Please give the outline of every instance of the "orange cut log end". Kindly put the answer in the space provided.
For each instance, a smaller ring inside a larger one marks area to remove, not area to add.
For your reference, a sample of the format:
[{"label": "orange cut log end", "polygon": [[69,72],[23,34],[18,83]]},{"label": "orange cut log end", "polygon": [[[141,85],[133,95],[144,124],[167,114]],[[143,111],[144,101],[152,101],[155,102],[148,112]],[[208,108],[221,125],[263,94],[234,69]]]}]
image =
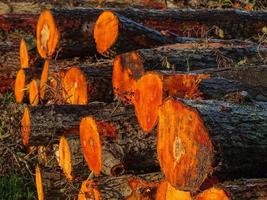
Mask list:
[{"label": "orange cut log end", "polygon": [[47,85],[49,70],[49,62],[50,61],[46,60],[45,61],[42,72],[40,82],[40,99],[44,99],[45,97],[45,93]]},{"label": "orange cut log end", "polygon": [[159,186],[157,190],[156,200],[192,200],[190,192],[186,192],[184,191],[178,190],[171,186],[167,181],[163,181]]},{"label": "orange cut log end", "polygon": [[107,52],[112,46],[116,41],[118,37],[119,33],[119,21],[116,15],[114,14],[110,11],[104,11],[98,18],[95,24],[94,29],[94,39],[96,44],[97,50],[100,54],[103,54]]},{"label": "orange cut log end", "polygon": [[97,176],[100,174],[102,162],[102,150],[101,146],[99,133],[97,127],[97,125],[94,119],[90,117],[86,117],[81,120],[80,127],[80,140],[82,147],[84,156],[87,163],[91,171]]},{"label": "orange cut log end", "polygon": [[90,199],[99,200],[101,199],[100,194],[98,190],[93,181],[94,180],[85,180],[84,182],[83,180],[78,196],[78,200],[86,200]]},{"label": "orange cut log end", "polygon": [[39,102],[39,93],[38,84],[36,80],[35,79],[31,81],[29,85],[29,97],[30,103],[32,106],[36,106]]},{"label": "orange cut log end", "polygon": [[42,182],[42,178],[41,171],[38,164],[36,166],[35,172],[35,176],[36,186],[37,190],[38,200],[43,200],[45,199],[44,196],[43,186]]},{"label": "orange cut log end", "polygon": [[144,71],[142,61],[140,57],[137,53],[133,51],[134,52],[125,53],[121,55],[116,56],[114,60],[113,67],[113,72],[112,79],[114,94],[119,97],[123,102],[127,103],[131,103],[133,98],[136,85],[136,81],[144,74]]},{"label": "orange cut log end", "polygon": [[54,53],[56,49],[57,45],[59,41],[59,33],[57,29],[55,21],[51,11],[47,10],[44,10],[40,15],[37,24],[36,37],[37,35],[37,47],[38,51],[42,58],[44,58],[51,57]]},{"label": "orange cut log end", "polygon": [[15,98],[17,103],[22,103],[23,99],[24,99],[25,87],[26,78],[25,71],[22,69],[20,69],[17,74],[16,76],[14,92],[15,92]]},{"label": "orange cut log end", "polygon": [[166,178],[173,187],[183,190],[197,190],[199,185],[201,185],[208,175],[211,169],[213,149],[212,143],[210,141],[208,132],[197,110],[185,105],[181,102],[169,98],[164,103],[159,110],[159,119],[157,141],[157,149],[158,159],[162,170]]},{"label": "orange cut log end", "polygon": [[20,61],[21,67],[22,69],[29,68],[29,61],[28,52],[25,40],[23,39],[21,39],[20,46]]},{"label": "orange cut log end", "polygon": [[63,135],[60,139],[59,144],[59,165],[62,169],[67,179],[71,181],[73,180],[72,173],[72,162],[71,151],[67,140]]},{"label": "orange cut log end", "polygon": [[199,84],[201,80],[209,78],[209,75],[205,74],[177,74],[173,75],[170,75],[164,76],[163,84],[164,92],[166,92],[166,96],[174,96],[182,98],[191,99],[201,98],[201,93],[199,89]]},{"label": "orange cut log end", "polygon": [[22,116],[21,123],[21,130],[23,143],[26,147],[28,145],[30,134],[30,128],[31,124],[30,119],[30,115],[29,110],[27,106],[25,106],[24,109],[23,118]]},{"label": "orange cut log end", "polygon": [[83,105],[88,103],[87,85],[87,81],[86,78],[84,74],[80,69],[76,67],[71,67],[66,73],[64,77],[62,82],[63,96],[67,103],[72,104],[78,104]]},{"label": "orange cut log end", "polygon": [[198,195],[197,194],[196,200],[230,200],[230,199],[227,195],[224,190],[217,188],[213,187],[211,188],[206,190],[202,192]]},{"label": "orange cut log end", "polygon": [[135,114],[136,114],[138,121],[140,125],[144,131],[149,132],[154,128],[158,120],[158,111],[159,107],[162,103],[163,93],[163,84],[160,76],[155,73],[150,72],[141,77],[137,82],[134,97]]}]

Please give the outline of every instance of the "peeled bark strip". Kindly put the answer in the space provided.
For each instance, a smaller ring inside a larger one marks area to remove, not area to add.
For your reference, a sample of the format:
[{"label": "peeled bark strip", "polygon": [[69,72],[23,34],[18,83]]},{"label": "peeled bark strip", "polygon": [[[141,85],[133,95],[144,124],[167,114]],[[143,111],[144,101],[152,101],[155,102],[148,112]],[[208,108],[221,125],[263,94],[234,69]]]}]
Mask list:
[{"label": "peeled bark strip", "polygon": [[232,179],[242,177],[261,177],[266,175],[266,159],[264,159],[267,152],[266,130],[267,126],[266,103],[251,105],[238,105],[217,101],[194,101],[186,100],[182,101],[167,99],[159,111],[159,121],[157,141],[157,149],[159,162],[162,170],[170,184],[178,189],[196,191],[206,179],[213,176],[223,180]]},{"label": "peeled bark strip", "polygon": [[[155,133],[147,134],[140,128],[132,109],[121,112],[121,111],[111,115],[105,115],[104,112],[88,117],[82,119],[80,126],[80,137],[84,155],[90,169],[98,176],[101,172],[105,174],[110,174],[114,175],[123,173],[125,171],[144,172],[150,172],[158,170],[158,162],[156,158],[155,146],[156,144],[155,137]],[[110,109],[108,113],[112,112]]]},{"label": "peeled bark strip", "polygon": [[129,51],[142,48],[149,48],[166,44],[170,44],[175,43],[175,40],[162,35],[157,31],[144,26],[133,21],[117,13],[109,11],[104,11],[98,18],[95,24],[93,35],[95,40],[97,51],[101,54],[109,56],[112,56]]},{"label": "peeled bark strip", "polygon": [[91,180],[84,181],[78,196],[79,200],[91,199],[100,200],[108,200],[139,199],[154,200],[156,195],[157,188],[162,177],[161,173],[149,173],[142,175],[135,176],[137,175],[127,175],[115,177],[105,177],[105,176]]},{"label": "peeled bark strip", "polygon": [[58,141],[59,136],[63,135],[74,134],[79,135],[79,127],[80,119],[85,116],[94,114],[100,111],[100,108],[105,104],[101,103],[92,103],[88,105],[54,105],[27,107],[24,108],[24,112],[21,123],[21,127],[22,137],[24,141],[24,145],[36,146],[41,145],[45,145],[50,142],[54,143]]},{"label": "peeled bark strip", "polygon": [[114,94],[124,99],[133,94],[136,82],[146,71],[158,70],[177,71],[190,71],[211,68],[228,68],[238,66],[239,61],[245,61],[249,64],[264,64],[264,55],[267,55],[267,51],[264,47],[259,49],[255,46],[225,47],[214,47],[208,48],[199,46],[191,47],[184,47],[177,44],[153,49],[142,49],[116,56],[114,62],[112,79]]},{"label": "peeled bark strip", "polygon": [[264,179],[242,179],[230,182],[227,182],[221,183],[211,188],[204,191],[197,195],[195,199],[198,200],[208,200],[212,198],[214,200],[237,200],[241,199],[244,200],[259,199],[263,199],[267,198],[267,178],[262,178]]}]

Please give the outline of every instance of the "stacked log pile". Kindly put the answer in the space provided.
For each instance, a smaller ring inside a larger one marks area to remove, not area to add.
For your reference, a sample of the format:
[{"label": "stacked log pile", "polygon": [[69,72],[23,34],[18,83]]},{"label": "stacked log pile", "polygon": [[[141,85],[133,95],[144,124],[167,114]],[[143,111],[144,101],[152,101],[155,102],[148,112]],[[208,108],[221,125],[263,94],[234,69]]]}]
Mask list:
[{"label": "stacked log pile", "polygon": [[[210,10],[206,11],[178,10],[161,11],[126,8],[87,8],[85,9],[54,9],[42,11],[38,18],[37,14],[0,15],[0,28],[7,31],[7,36],[2,45],[7,62],[1,65],[0,75],[4,81],[0,88],[4,92],[14,81],[14,93],[18,104],[25,104],[21,120],[21,136],[26,151],[34,151],[38,155],[34,166],[38,199],[92,199],[165,200],[179,199],[183,200],[226,199],[267,199],[267,67],[266,63],[267,45],[245,40],[258,35],[267,24],[266,12],[243,12],[235,10]],[[36,31],[36,46],[31,47],[26,37],[12,43],[12,29],[18,29],[33,35]],[[205,36],[215,36],[211,38],[202,38]],[[18,18],[22,22],[17,25]],[[202,34],[197,33],[201,28]],[[16,55],[19,59],[14,61]]]}]

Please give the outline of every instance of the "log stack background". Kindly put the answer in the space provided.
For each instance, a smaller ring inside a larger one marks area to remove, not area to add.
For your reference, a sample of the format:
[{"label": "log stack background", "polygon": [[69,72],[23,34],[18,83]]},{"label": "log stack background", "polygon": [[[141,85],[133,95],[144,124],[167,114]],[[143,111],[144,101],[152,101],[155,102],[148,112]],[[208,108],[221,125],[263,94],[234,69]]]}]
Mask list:
[{"label": "log stack background", "polygon": [[[267,11],[252,11],[250,5],[234,4],[236,9],[244,7],[247,11],[233,9],[183,10],[166,8],[166,4],[171,5],[180,4],[176,1],[148,1],[144,4],[139,2],[137,8],[125,8],[125,4],[118,4],[114,7],[63,8],[53,3],[43,4],[37,1],[30,1],[23,11],[18,1],[1,2],[0,27],[1,32],[0,51],[0,92],[13,91],[20,113],[19,127],[21,148],[32,161],[24,167],[33,172],[38,199],[127,199],[131,200],[214,199],[267,199],[267,61]],[[101,6],[114,5],[112,1]],[[187,5],[192,6],[190,0]]]}]

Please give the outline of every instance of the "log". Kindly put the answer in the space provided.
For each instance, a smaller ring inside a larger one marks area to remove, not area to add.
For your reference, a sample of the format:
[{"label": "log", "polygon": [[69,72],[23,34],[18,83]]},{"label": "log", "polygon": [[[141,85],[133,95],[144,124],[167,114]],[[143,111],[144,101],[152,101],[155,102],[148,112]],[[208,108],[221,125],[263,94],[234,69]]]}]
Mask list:
[{"label": "log", "polygon": [[36,146],[49,144],[49,142],[54,143],[58,143],[58,137],[64,134],[66,135],[70,134],[77,135],[79,134],[79,127],[80,119],[85,116],[99,112],[100,108],[105,104],[103,103],[96,103],[98,102],[87,105],[53,105],[29,107],[25,106],[23,115],[21,123],[21,127],[22,137],[24,145]]},{"label": "log", "polygon": [[216,77],[216,74],[211,71],[208,73],[200,73],[196,74],[190,73],[181,73],[173,72],[160,71],[156,72],[147,72],[135,83],[129,86],[133,86],[134,94],[125,94],[122,98],[128,98],[135,108],[135,113],[140,125],[144,131],[149,132],[155,127],[158,121],[158,111],[164,99],[169,96],[173,96],[186,99],[214,99],[232,101],[238,103],[249,103],[254,101],[255,99],[254,93],[258,93],[257,88],[233,80],[229,80],[221,77]]},{"label": "log", "polygon": [[162,45],[167,44],[175,43],[175,40],[164,36],[159,32],[155,30],[144,26],[117,13],[109,11],[104,11],[98,18],[95,24],[93,34],[96,45],[97,50],[100,54],[109,56],[111,57],[115,55],[123,53],[129,51],[142,48],[149,48]]},{"label": "log", "polygon": [[[112,81],[115,95],[119,96],[123,100],[128,98],[127,95],[133,95],[136,82],[146,71],[158,70],[177,71],[190,71],[211,68],[226,68],[238,66],[238,62],[246,60],[247,64],[264,64],[264,59],[262,59],[260,55],[265,55],[267,52],[265,47],[259,49],[255,46],[231,47],[211,46],[207,48],[192,46],[188,47],[177,45],[173,45],[151,49],[142,49],[116,56],[113,65],[113,70]],[[193,49],[189,48],[193,47]]]},{"label": "log", "polygon": [[204,191],[197,195],[195,199],[198,200],[203,200],[210,199],[211,197],[215,200],[219,200],[223,199],[227,200],[229,199],[236,200],[240,199],[244,200],[257,199],[265,199],[267,196],[267,181],[266,177],[261,179],[243,179],[221,183],[220,183],[209,189],[204,190]]},{"label": "log", "polygon": [[[245,39],[257,38],[262,32],[262,28],[266,26],[266,11],[244,11],[231,9],[225,10],[220,9],[214,10],[209,10],[205,9],[197,10],[192,9],[188,10],[174,9],[159,10],[147,9],[125,8],[123,9],[109,8],[130,19],[134,20],[139,23],[141,23],[148,27],[161,31],[162,30],[166,31],[167,30],[180,36],[189,37],[208,37],[212,36],[218,38],[223,37],[226,39],[240,38]],[[27,32],[32,31],[33,34],[36,30],[35,27],[37,18],[36,14],[12,14],[1,15],[0,20],[0,29],[4,29],[6,31],[18,27],[19,30],[23,29]],[[89,13],[93,8],[88,8],[84,9],[69,9],[70,15],[74,15],[76,11],[82,13]],[[95,9],[93,10],[98,10],[98,15],[105,9]],[[223,35],[218,33],[223,31]],[[37,13],[41,12],[39,9]]]},{"label": "log", "polygon": [[50,200],[71,199],[76,199],[77,196],[79,192],[79,188],[82,181],[83,180],[78,180],[71,182],[67,180],[62,172],[59,167],[51,169],[51,168],[40,167],[36,167],[36,185],[38,197],[39,200]]},{"label": "log", "polygon": [[249,105],[240,105],[222,102],[213,100],[209,101],[175,100],[170,98],[165,101],[159,112],[159,120],[157,140],[157,149],[158,157],[162,171],[171,185],[179,189],[192,191],[196,191],[207,178],[216,177],[221,180],[230,180],[236,178],[245,177],[249,178],[266,176],[266,161],[265,157],[267,148],[266,133],[267,124],[266,107],[266,103],[260,103]]},{"label": "log", "polygon": [[84,199],[88,198],[108,200],[109,199],[116,200],[129,199],[127,200],[134,199],[144,199],[151,200],[155,199],[157,188],[162,177],[161,173],[157,172],[158,173],[151,173],[140,175],[127,175],[116,177],[102,177],[91,180],[84,181],[82,184],[81,189],[79,193],[78,199]]},{"label": "log", "polygon": [[105,174],[110,174],[114,175],[123,173],[125,171],[138,173],[151,172],[158,170],[158,164],[155,147],[155,133],[146,134],[139,126],[133,110],[131,110],[109,115],[103,115],[103,113],[83,118],[80,125],[80,138],[85,158],[90,169],[95,175],[99,175],[101,172]]}]

